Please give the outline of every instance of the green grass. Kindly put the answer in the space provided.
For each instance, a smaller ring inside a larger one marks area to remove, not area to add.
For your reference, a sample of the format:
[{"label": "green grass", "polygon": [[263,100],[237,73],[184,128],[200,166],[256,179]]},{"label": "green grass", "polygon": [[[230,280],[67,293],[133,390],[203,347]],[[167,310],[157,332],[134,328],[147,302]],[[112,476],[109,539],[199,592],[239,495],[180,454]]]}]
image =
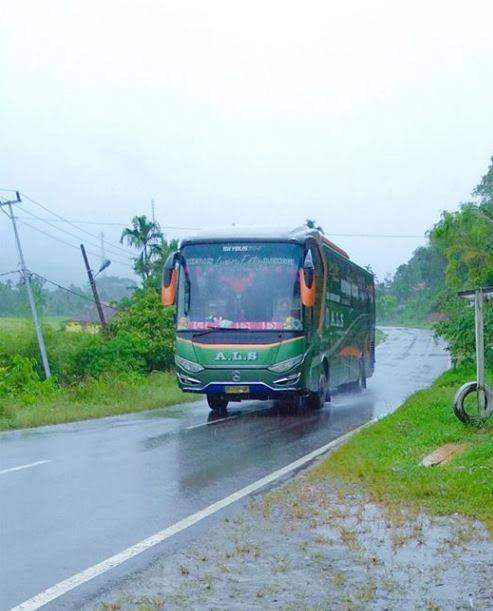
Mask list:
[{"label": "green grass", "polygon": [[[16,375],[25,381],[25,393],[3,396],[0,400],[0,430],[14,429],[61,423],[147,410],[193,400],[197,395],[184,394],[177,386],[174,373],[139,374],[135,373],[109,373],[97,379],[80,375],[77,369],[77,356],[83,347],[92,341],[93,336],[86,333],[67,333],[61,329],[61,317],[51,317],[43,322],[54,382],[35,382],[34,387],[22,373]],[[43,374],[39,367],[39,354],[32,323],[29,319],[0,317],[0,368],[19,355],[37,363],[35,367],[43,380]],[[0,392],[3,379],[0,375]]]},{"label": "green grass", "polygon": [[24,405],[12,401],[0,407],[0,430],[15,429],[62,423],[153,409],[193,400],[197,396],[183,393],[177,386],[174,374],[157,372],[149,375],[139,375],[93,380],[86,380],[80,384],[62,388],[57,388],[31,405]]},{"label": "green grass", "polygon": [[19,318],[14,318],[0,317],[0,343],[6,345],[15,341],[19,335],[34,335],[34,331],[30,320]]},{"label": "green grass", "polygon": [[[0,317],[0,333],[10,333],[27,332],[34,333],[32,320],[28,318]],[[42,323],[57,329],[60,328],[67,319],[67,317],[55,316],[42,317]]]},{"label": "green grass", "polygon": [[[452,409],[452,403],[455,392],[462,383],[475,377],[472,370],[461,369],[444,373],[430,388],[414,394],[397,411],[357,434],[347,443],[332,454],[312,472],[312,477],[334,476],[363,485],[373,500],[392,507],[408,507],[440,515],[458,513],[482,520],[493,532],[493,417],[480,428],[467,427],[456,418]],[[426,468],[419,465],[423,457],[445,443],[467,443],[467,449],[446,465]],[[488,375],[491,383],[493,376]]]}]

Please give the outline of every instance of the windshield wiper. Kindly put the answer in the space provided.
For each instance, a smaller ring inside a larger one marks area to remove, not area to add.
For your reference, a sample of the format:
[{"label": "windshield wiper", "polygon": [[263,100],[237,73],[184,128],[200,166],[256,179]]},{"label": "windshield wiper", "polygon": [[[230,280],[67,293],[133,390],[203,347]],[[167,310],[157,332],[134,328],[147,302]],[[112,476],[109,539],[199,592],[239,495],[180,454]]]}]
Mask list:
[{"label": "windshield wiper", "polygon": [[233,329],[225,327],[211,327],[207,329],[198,333],[193,334],[193,338],[203,336],[215,331],[233,331],[238,329]]}]

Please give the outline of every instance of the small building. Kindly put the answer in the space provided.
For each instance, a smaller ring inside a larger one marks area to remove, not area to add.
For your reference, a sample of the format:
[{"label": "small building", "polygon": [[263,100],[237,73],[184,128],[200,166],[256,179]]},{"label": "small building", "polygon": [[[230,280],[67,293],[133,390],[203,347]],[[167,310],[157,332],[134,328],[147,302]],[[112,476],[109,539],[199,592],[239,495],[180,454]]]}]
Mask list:
[{"label": "small building", "polygon": [[[84,312],[80,317],[68,320],[64,322],[64,329],[69,332],[88,332],[94,334],[98,333],[101,328],[101,324],[98,312],[95,305]],[[111,321],[117,313],[116,309],[106,305],[102,305],[103,313],[105,320],[107,323]]]}]

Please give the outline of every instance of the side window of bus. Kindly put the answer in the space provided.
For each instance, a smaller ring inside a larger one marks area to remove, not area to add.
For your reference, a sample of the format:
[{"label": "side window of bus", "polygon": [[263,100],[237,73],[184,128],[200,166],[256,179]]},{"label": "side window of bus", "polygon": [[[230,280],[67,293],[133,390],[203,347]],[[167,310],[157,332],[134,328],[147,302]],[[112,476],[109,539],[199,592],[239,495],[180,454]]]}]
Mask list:
[{"label": "side window of bus", "polygon": [[367,287],[367,282],[366,278],[364,274],[360,273],[358,279],[358,287],[360,295],[360,306],[363,310],[368,311],[369,307],[369,297]]},{"label": "side window of bus", "polygon": [[367,291],[368,295],[369,309],[373,306],[375,298],[375,293],[374,284],[371,280],[367,280]]},{"label": "side window of bus", "polygon": [[330,300],[336,301],[340,298],[341,286],[341,272],[339,263],[337,259],[329,255],[327,258],[328,262],[328,295]]},{"label": "side window of bus", "polygon": [[356,309],[360,307],[359,300],[359,294],[357,280],[358,282],[358,276],[359,272],[356,268],[352,267],[350,271],[351,295],[351,303],[352,307]]},{"label": "side window of bus", "polygon": [[345,305],[351,305],[352,290],[352,286],[350,270],[348,264],[344,262],[341,262],[341,302]]}]

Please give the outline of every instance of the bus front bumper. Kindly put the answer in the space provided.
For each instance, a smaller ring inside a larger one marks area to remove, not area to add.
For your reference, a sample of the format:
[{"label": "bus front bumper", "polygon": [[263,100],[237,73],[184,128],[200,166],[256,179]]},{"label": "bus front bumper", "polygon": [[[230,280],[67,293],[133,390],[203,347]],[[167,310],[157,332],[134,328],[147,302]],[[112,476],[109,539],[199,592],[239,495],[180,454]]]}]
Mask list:
[{"label": "bus front bumper", "polygon": [[180,388],[187,392],[200,393],[218,395],[229,400],[279,398],[303,393],[302,377],[300,369],[281,374],[272,372],[266,369],[236,370],[216,370],[206,369],[197,375],[177,370],[177,377]]}]

